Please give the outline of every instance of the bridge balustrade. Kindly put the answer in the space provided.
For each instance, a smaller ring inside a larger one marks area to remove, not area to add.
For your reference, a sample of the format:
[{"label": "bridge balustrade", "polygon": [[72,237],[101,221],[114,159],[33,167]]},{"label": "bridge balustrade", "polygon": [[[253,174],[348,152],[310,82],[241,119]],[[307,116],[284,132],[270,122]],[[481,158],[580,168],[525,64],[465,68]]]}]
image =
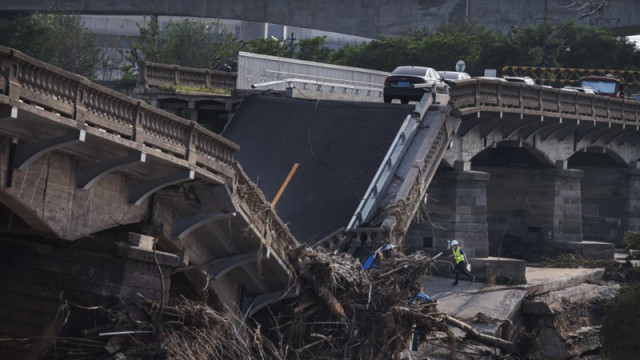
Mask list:
[{"label": "bridge balustrade", "polygon": [[237,74],[234,72],[228,72],[205,69],[192,68],[175,65],[171,65],[148,62],[138,62],[139,74],[139,82],[144,84],[149,87],[172,88],[181,86],[205,89],[215,89],[223,91],[230,92],[236,89],[236,80]]},{"label": "bridge balustrade", "polygon": [[544,95],[543,88],[536,89],[532,89],[528,86],[520,86],[521,91],[522,103],[523,108],[532,109],[541,108],[541,99]]},{"label": "bridge balustrade", "polygon": [[522,92],[522,87],[521,85],[517,87],[507,87],[502,89],[503,96],[500,98],[502,107],[509,107],[520,108],[524,106]]},{"label": "bridge balustrade", "polygon": [[543,111],[553,113],[558,113],[560,110],[560,104],[558,100],[558,94],[552,89],[546,88],[541,89],[542,94],[538,106],[531,107],[532,110],[542,109]]},{"label": "bridge balustrade", "polygon": [[[579,115],[592,116],[596,116],[595,112],[595,108],[593,106],[594,97],[575,96],[574,99],[577,110],[577,114]],[[577,95],[579,93],[573,93]]]},{"label": "bridge balustrade", "polygon": [[[233,155],[238,146],[195,123],[165,112],[152,106],[91,82],[85,78],[65,71],[27,56],[18,51],[0,46],[0,61],[2,68],[0,75],[0,93],[9,97],[12,105],[16,106],[20,103],[31,105],[71,121],[62,122],[75,128],[92,127],[127,140],[147,146],[187,161],[191,165],[201,166],[205,170],[220,174],[227,178],[233,178]],[[209,81],[217,75],[208,70],[199,71]],[[228,84],[229,74],[224,73],[224,83]]]},{"label": "bridge balustrade", "polygon": [[590,94],[566,91],[559,89],[501,81],[497,79],[470,79],[457,82],[451,85],[450,101],[453,108],[452,113],[457,116],[462,116],[481,111],[510,112],[530,115],[551,116],[559,118],[570,118],[603,122],[621,123],[627,125],[640,125],[640,103],[634,101]]},{"label": "bridge balustrade", "polygon": [[577,107],[576,100],[578,92],[570,92],[566,91],[558,94],[558,97],[560,105],[560,113],[570,115],[577,115]]}]

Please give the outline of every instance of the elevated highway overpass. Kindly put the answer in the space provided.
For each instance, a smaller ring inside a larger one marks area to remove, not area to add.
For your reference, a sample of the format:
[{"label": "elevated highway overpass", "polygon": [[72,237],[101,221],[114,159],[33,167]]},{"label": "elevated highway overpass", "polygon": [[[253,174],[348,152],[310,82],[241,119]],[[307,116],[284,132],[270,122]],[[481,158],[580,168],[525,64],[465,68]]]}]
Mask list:
[{"label": "elevated highway overpass", "polygon": [[[392,104],[363,104],[255,96],[242,103],[221,137],[197,124],[99,86],[10,49],[0,48],[2,68],[0,86],[0,133],[3,141],[0,199],[5,221],[0,228],[4,237],[2,290],[9,300],[31,296],[45,302],[39,291],[52,285],[70,294],[87,293],[112,299],[130,297],[153,278],[166,285],[144,290],[148,297],[162,301],[173,281],[201,284],[204,269],[219,306],[236,307],[248,316],[274,301],[296,295],[296,282],[287,250],[303,242],[357,253],[391,241],[409,250],[442,251],[453,237],[463,241],[479,276],[488,281],[515,283],[526,281],[523,276],[509,277],[494,265],[491,256],[541,257],[549,249],[606,258],[624,231],[640,228],[640,172],[639,168],[640,106],[635,102],[493,80],[473,79],[454,84],[449,94],[430,94],[414,107]],[[83,257],[105,255],[108,249],[119,259],[148,264],[140,266],[102,259],[100,269]],[[301,165],[275,207],[270,203],[296,161]],[[46,318],[39,310],[14,302],[9,304],[17,316]],[[146,269],[156,269],[158,252],[163,256],[161,265],[174,275],[168,278]],[[69,265],[51,268],[51,253]],[[92,268],[88,275],[77,273],[80,264]],[[140,240],[113,248],[125,238]],[[522,259],[508,265],[524,269]],[[30,280],[17,288],[16,277]]]},{"label": "elevated highway overpass", "polygon": [[[344,2],[333,0],[323,2],[284,0],[264,2],[228,0],[143,1],[132,2],[123,0],[108,1],[104,0],[85,0],[55,2],[59,7],[83,14],[122,15],[147,14],[186,16],[242,20],[287,25],[353,35],[369,38],[384,36],[398,36],[425,28],[433,29],[438,24],[446,22],[459,23],[468,17],[485,25],[490,29],[505,35],[515,27],[520,28],[541,23],[545,19],[557,24],[569,20],[609,28],[619,35],[634,35],[640,33],[640,25],[636,16],[640,11],[640,4],[633,0],[593,1],[584,2],[566,1],[536,1],[444,0],[440,1],[400,0],[392,3],[381,0]],[[9,15],[19,13],[49,10],[54,2],[46,0],[34,1],[4,0],[0,6],[0,14]]]}]

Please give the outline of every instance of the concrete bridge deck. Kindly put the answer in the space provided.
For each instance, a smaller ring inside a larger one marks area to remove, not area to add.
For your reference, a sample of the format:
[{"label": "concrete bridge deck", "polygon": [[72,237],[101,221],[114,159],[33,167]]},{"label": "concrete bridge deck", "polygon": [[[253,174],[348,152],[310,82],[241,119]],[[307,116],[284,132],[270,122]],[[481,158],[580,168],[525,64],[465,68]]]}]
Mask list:
[{"label": "concrete bridge deck", "polygon": [[221,135],[239,145],[240,149],[235,156],[253,181],[258,184],[268,199],[274,199],[294,165],[298,166],[275,206],[276,210],[298,240],[305,242],[316,242],[348,224],[406,116],[412,111],[413,107],[383,104],[308,100],[254,96],[245,100]]}]

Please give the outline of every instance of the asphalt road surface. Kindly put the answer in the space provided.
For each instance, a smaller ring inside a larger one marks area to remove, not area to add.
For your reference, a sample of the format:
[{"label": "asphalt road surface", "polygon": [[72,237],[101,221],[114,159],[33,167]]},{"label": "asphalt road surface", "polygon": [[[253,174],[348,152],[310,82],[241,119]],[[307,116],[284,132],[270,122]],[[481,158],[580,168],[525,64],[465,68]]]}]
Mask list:
[{"label": "asphalt road surface", "polygon": [[273,201],[290,173],[290,180],[276,201],[275,210],[291,231],[298,241],[309,243],[319,240],[348,224],[404,120],[415,106],[409,105],[297,99],[258,95],[245,99],[221,135],[241,146],[234,157],[264,193],[268,201]]}]

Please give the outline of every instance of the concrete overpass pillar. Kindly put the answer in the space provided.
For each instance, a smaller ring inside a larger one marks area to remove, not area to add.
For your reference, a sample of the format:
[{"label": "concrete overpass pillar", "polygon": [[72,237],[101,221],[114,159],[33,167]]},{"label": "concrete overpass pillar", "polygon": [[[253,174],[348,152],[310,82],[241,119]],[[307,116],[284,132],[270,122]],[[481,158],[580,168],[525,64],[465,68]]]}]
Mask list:
[{"label": "concrete overpass pillar", "polygon": [[432,181],[427,192],[427,216],[419,222],[415,220],[411,226],[405,246],[410,249],[431,249],[437,252],[446,250],[450,240],[455,239],[461,242],[469,257],[480,258],[488,257],[488,244],[486,186],[489,179],[488,173],[470,170],[471,166],[470,162],[456,162],[454,170],[439,170]]}]

